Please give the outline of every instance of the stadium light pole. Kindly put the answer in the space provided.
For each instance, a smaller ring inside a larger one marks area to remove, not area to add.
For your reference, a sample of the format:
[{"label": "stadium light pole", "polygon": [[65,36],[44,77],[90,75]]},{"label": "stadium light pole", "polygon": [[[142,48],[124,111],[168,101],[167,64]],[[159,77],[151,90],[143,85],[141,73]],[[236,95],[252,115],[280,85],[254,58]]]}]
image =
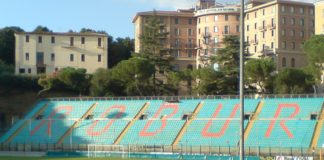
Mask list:
[{"label": "stadium light pole", "polygon": [[244,43],[244,39],[245,33],[244,35],[245,30],[244,23],[244,0],[241,0],[240,20],[240,31],[241,29],[240,36],[240,65],[239,71],[240,69],[239,76],[239,94],[241,110],[240,121],[240,143],[239,141],[240,147],[240,160],[244,160],[244,48],[245,50]]}]

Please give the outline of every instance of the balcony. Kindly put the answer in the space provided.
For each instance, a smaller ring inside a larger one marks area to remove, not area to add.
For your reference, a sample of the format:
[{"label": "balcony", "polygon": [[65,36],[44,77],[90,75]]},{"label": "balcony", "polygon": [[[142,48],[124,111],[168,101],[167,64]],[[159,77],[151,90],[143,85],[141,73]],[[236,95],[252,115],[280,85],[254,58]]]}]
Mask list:
[{"label": "balcony", "polygon": [[259,27],[259,31],[264,32],[268,29],[264,26],[261,27]]},{"label": "balcony", "polygon": [[269,24],[271,25],[267,25],[267,28],[271,30],[275,29],[276,28],[276,24]]},{"label": "balcony", "polygon": [[226,30],[221,33],[224,35],[229,35],[230,33],[230,32]]},{"label": "balcony", "polygon": [[197,46],[196,45],[192,43],[187,43],[189,44],[185,44],[185,47],[188,49],[195,49]]},{"label": "balcony", "polygon": [[46,67],[46,63],[45,65],[44,62],[37,62],[36,65],[36,67]]},{"label": "balcony", "polygon": [[258,40],[253,40],[249,41],[249,44],[255,45],[258,44]]}]

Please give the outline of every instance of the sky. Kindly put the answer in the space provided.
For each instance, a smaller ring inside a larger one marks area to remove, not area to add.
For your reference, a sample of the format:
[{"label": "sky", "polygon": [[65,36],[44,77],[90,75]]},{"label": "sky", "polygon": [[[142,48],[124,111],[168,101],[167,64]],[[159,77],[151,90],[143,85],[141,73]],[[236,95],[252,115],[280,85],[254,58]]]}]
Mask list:
[{"label": "sky", "polygon": [[[196,0],[0,0],[0,28],[3,28],[7,26],[16,26],[20,27],[26,31],[31,31],[39,25],[45,26],[55,32],[66,32],[70,30],[76,31],[80,31],[81,28],[90,28],[96,30],[103,30],[115,38],[120,37],[129,37],[134,38],[134,26],[131,21],[137,12],[157,10],[175,10],[179,8],[188,8],[194,6]],[[239,1],[240,0],[217,0],[217,2],[224,3],[224,2],[231,3]]]}]

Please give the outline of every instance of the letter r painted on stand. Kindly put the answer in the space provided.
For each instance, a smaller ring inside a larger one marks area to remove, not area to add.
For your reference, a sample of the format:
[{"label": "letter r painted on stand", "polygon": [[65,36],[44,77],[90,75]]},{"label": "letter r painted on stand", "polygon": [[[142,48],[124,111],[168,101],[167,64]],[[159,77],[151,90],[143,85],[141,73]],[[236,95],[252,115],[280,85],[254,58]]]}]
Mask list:
[{"label": "letter r painted on stand", "polygon": [[[215,133],[209,132],[210,127],[211,127],[213,122],[213,118],[216,118],[219,114],[220,110],[224,107],[223,106],[222,104],[219,104],[214,113],[212,117],[205,126],[202,131],[201,134],[203,137],[212,137],[217,138],[222,137],[225,133],[227,129],[228,128],[231,121],[231,119],[227,119],[222,127],[220,131]],[[236,104],[231,113],[229,117],[230,118],[234,118],[236,114],[239,109],[240,105],[238,104]]]},{"label": "letter r painted on stand", "polygon": [[290,103],[292,104],[279,104],[276,112],[275,113],[273,121],[272,119],[271,121],[265,135],[266,138],[268,138],[272,135],[271,134],[276,122],[277,121],[280,114],[284,107],[285,108],[293,108],[295,109],[293,113],[289,116],[287,120],[281,120],[280,123],[281,128],[283,129],[288,136],[289,138],[293,138],[294,136],[289,130],[287,126],[285,124],[286,121],[291,119],[293,118],[299,113],[300,109],[299,105],[295,103]]},{"label": "letter r painted on stand", "polygon": [[109,108],[103,113],[101,114],[100,118],[106,118],[107,115],[114,109],[115,109],[119,110],[117,114],[112,118],[114,119],[109,120],[109,121],[105,126],[105,127],[98,131],[94,131],[94,129],[97,125],[99,122],[97,119],[87,130],[87,134],[90,136],[99,136],[108,131],[110,127],[110,126],[116,121],[114,120],[119,118],[125,113],[126,107],[122,105],[117,105]]},{"label": "letter r painted on stand", "polygon": [[146,137],[150,136],[154,136],[159,133],[163,131],[167,124],[167,119],[173,117],[178,111],[179,110],[178,105],[174,104],[162,104],[162,105],[158,110],[153,117],[154,118],[158,118],[158,117],[162,112],[163,110],[167,109],[171,109],[173,110],[171,114],[167,115],[165,118],[161,119],[162,124],[158,130],[152,132],[148,131],[149,127],[151,126],[154,121],[155,120],[149,120],[139,134],[141,136]]},{"label": "letter r painted on stand", "polygon": [[51,133],[51,121],[50,119],[56,118],[54,117],[59,114],[57,114],[57,113],[62,110],[65,110],[64,114],[61,115],[57,118],[61,119],[65,117],[63,116],[67,116],[72,112],[73,108],[72,106],[60,106],[56,108],[55,109],[55,110],[51,112],[51,113],[47,118],[48,120],[44,119],[30,132],[30,136],[33,136],[41,127],[47,123],[47,135],[50,135]]}]

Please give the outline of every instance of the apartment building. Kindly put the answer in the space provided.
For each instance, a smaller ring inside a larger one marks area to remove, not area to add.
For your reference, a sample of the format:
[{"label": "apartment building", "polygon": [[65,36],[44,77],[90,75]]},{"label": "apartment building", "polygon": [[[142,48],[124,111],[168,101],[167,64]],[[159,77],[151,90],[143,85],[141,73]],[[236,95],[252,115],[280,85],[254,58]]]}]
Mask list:
[{"label": "apartment building", "polygon": [[194,10],[190,9],[189,10],[167,11],[157,11],[141,12],[137,13],[137,14],[133,20],[133,22],[135,25],[135,52],[140,52],[141,42],[140,37],[143,32],[145,24],[149,18],[155,15],[165,26],[166,32],[168,32],[167,39],[165,40],[164,47],[170,49],[171,55],[175,58],[171,63],[175,70],[182,70],[188,68],[193,69],[196,64],[196,28],[197,24],[196,19],[194,16]]},{"label": "apartment building", "polygon": [[324,34],[324,0],[317,0],[315,4],[315,20],[316,18],[315,25],[315,34],[319,35],[320,34]]},{"label": "apartment building", "polygon": [[260,0],[251,0],[247,6],[245,13],[245,31],[246,29],[245,39],[248,43],[247,52],[251,58],[258,58],[268,56],[273,57],[275,61],[278,70],[285,68],[289,68],[302,67],[307,65],[307,61],[306,56],[302,49],[302,44],[314,34],[314,5],[311,3],[283,0],[274,0],[265,2]]},{"label": "apartment building", "polygon": [[99,68],[107,68],[108,59],[107,46],[108,48],[107,35],[94,33],[42,33],[24,32],[24,33],[15,33],[15,63],[16,61],[15,72],[18,74],[28,74],[32,75],[52,73],[66,67],[83,68],[87,70],[87,73],[93,73]]},{"label": "apartment building", "polygon": [[209,65],[209,57],[216,54],[218,49],[224,47],[222,43],[222,39],[226,36],[231,35],[239,35],[240,26],[240,10],[239,6],[235,5],[230,5],[214,4],[214,6],[206,9],[196,10],[195,15],[197,19],[197,44],[198,48],[197,52],[197,68],[202,67]]}]

